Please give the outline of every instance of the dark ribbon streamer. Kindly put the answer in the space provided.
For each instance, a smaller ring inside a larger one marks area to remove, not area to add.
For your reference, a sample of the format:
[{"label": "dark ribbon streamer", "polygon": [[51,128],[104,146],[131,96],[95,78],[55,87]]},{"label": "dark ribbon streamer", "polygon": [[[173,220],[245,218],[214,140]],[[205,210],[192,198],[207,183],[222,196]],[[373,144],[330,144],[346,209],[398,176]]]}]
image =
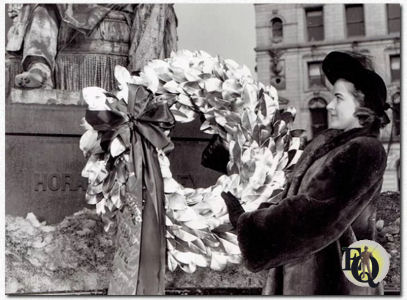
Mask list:
[{"label": "dark ribbon streamer", "polygon": [[[109,294],[135,294],[156,295],[164,293],[165,265],[165,220],[163,179],[161,173],[156,148],[166,150],[174,146],[164,131],[174,127],[175,120],[166,102],[156,102],[151,93],[141,86],[129,84],[129,90],[127,107],[123,102],[118,101],[111,105],[112,111],[87,111],[85,117],[87,122],[96,130],[102,132],[101,148],[108,152],[112,140],[118,136],[130,151],[131,162],[127,165],[129,176],[126,186],[126,205],[123,212],[119,212],[118,223],[118,228],[128,228],[118,232],[119,249],[115,253],[113,275],[109,287]],[[139,211],[142,211],[142,221],[137,217]],[[130,238],[123,238],[130,232]]]}]

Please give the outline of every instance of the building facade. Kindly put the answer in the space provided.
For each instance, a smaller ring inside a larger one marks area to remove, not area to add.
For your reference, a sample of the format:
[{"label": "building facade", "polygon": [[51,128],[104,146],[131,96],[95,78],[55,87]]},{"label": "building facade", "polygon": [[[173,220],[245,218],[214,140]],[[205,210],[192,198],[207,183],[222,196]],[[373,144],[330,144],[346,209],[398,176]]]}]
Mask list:
[{"label": "building facade", "polygon": [[398,176],[399,168],[400,146],[400,77],[401,71],[400,44],[401,17],[399,4],[356,4],[352,3],[340,4],[321,4],[255,4],[256,24],[256,65],[258,79],[265,84],[271,84],[278,90],[279,96],[289,100],[289,105],[298,109],[294,127],[307,129],[307,135],[310,139],[320,131],[328,127],[329,119],[326,108],[331,96],[325,85],[325,79],[321,70],[322,61],[327,54],[334,50],[343,50],[360,52],[371,58],[375,70],[384,80],[388,89],[388,102],[394,109],[387,111],[392,122],[382,131],[381,138],[388,153],[388,166],[384,180],[383,190],[399,190]]}]

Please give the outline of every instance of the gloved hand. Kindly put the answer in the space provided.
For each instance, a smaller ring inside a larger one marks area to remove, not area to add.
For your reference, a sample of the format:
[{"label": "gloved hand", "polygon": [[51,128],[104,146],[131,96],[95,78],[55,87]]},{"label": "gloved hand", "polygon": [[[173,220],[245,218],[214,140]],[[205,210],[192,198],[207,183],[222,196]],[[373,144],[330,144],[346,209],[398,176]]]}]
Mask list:
[{"label": "gloved hand", "polygon": [[225,193],[226,192],[222,192],[221,195],[225,202],[228,210],[229,215],[229,219],[231,223],[234,227],[236,227],[238,219],[242,213],[243,214],[245,212],[238,199],[234,195],[229,192]]},{"label": "gloved hand", "polygon": [[219,135],[214,135],[209,143],[202,153],[201,163],[203,166],[222,173],[227,175],[227,165],[229,161],[229,152],[222,141]]}]

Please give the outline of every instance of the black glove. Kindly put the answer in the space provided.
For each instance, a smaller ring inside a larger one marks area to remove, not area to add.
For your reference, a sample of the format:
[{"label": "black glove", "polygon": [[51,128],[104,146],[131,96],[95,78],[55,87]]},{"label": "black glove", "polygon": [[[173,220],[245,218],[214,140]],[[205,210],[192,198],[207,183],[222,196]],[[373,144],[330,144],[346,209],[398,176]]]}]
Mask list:
[{"label": "black glove", "polygon": [[222,173],[227,174],[227,165],[229,161],[229,151],[225,148],[219,135],[214,135],[202,154],[201,164],[205,167],[209,168]]},{"label": "black glove", "polygon": [[228,210],[229,215],[229,219],[234,228],[235,227],[236,227],[238,219],[242,213],[243,214],[245,212],[238,199],[234,195],[229,192],[225,193],[226,192],[222,192],[221,195],[225,202]]}]

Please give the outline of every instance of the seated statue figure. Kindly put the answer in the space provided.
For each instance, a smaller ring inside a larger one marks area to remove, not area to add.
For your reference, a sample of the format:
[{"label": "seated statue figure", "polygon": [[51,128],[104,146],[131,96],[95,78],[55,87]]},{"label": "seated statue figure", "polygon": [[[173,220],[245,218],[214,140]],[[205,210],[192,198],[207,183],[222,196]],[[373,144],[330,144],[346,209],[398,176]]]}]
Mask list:
[{"label": "seated statue figure", "polygon": [[177,21],[172,4],[9,4],[9,15],[13,20],[13,24],[8,32],[7,53],[22,55],[21,65],[23,72],[15,76],[15,86],[22,88],[54,88],[66,90],[77,90],[90,85],[97,85],[107,89],[114,89],[113,67],[118,64],[127,67],[132,72],[138,72],[148,60],[167,57],[172,50],[176,50],[176,31]]}]

